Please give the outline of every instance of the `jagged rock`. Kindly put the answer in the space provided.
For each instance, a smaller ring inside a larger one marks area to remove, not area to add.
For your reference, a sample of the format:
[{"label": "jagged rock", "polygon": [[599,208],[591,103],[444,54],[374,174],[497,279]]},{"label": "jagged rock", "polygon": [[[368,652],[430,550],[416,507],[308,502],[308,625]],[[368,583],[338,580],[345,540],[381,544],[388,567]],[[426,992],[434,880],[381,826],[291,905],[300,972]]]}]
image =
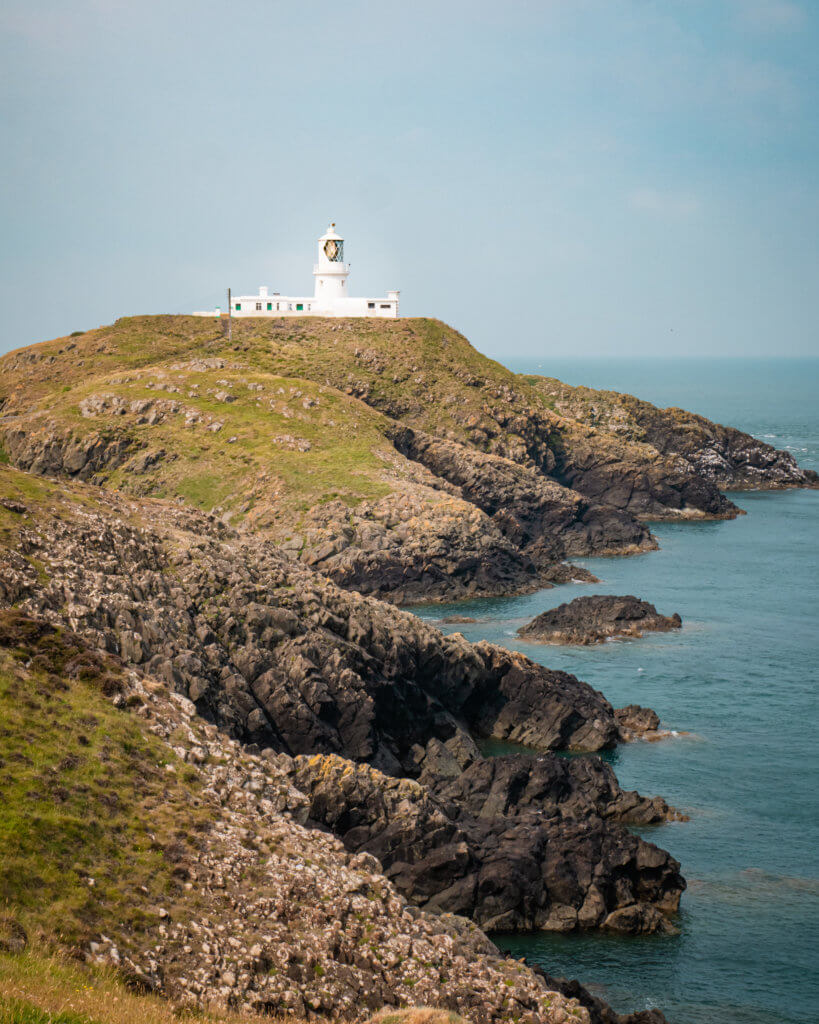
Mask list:
[{"label": "jagged rock", "polygon": [[[16,677],[41,694],[46,681],[64,692],[75,676],[100,681],[100,673],[118,676],[118,705],[153,745],[164,749],[171,787],[180,795],[175,778],[180,763],[185,763],[184,805],[195,807],[195,844],[176,842],[163,849],[165,857],[174,867],[168,901],[144,906],[136,924],[109,936],[110,912],[104,899],[83,905],[81,938],[72,939],[74,954],[117,973],[130,988],[171,998],[182,1009],[237,1009],[263,1016],[295,1009],[353,1022],[375,1007],[404,1007],[420,1001],[491,1024],[501,1024],[512,1014],[550,1024],[562,1024],[568,1014],[582,1024],[589,1019],[577,1001],[552,991],[538,975],[505,958],[473,923],[447,914],[433,915],[407,905],[369,853],[349,854],[338,839],[323,831],[305,829],[295,819],[309,802],[291,783],[289,758],[250,752],[198,717],[191,702],[150,677],[124,671],[117,658],[100,652],[75,635],[14,611],[0,613],[0,638],[5,649],[16,651]],[[0,917],[0,950],[19,953],[25,946],[25,934],[14,917]],[[106,884],[128,886],[126,858],[106,865]],[[140,784],[122,761],[117,779],[125,786]],[[150,805],[135,803],[134,814],[150,814]]]},{"label": "jagged rock", "polygon": [[619,908],[608,915],[602,922],[602,927],[607,930],[625,934],[641,934],[659,932],[676,934],[677,930],[656,908],[644,903],[636,903]]},{"label": "jagged rock", "polygon": [[791,454],[743,432],[678,408],[660,409],[631,395],[585,388],[571,388],[558,381],[543,379],[542,389],[553,397],[559,410],[574,419],[632,442],[648,444],[663,456],[678,456],[686,470],[719,487],[731,490],[758,488],[774,489],[785,487],[817,486],[817,473],[800,468]]},{"label": "jagged rock", "polygon": [[615,715],[621,727],[621,732],[625,730],[633,735],[640,736],[656,732],[659,728],[660,720],[656,712],[651,709],[633,704],[620,709],[615,709]]},{"label": "jagged rock", "polygon": [[[470,644],[460,635],[444,636],[431,625],[377,601],[349,593],[279,554],[271,545],[220,536],[225,527],[200,514],[165,508],[150,530],[135,530],[122,518],[79,510],[71,519],[47,518],[27,534],[30,551],[49,565],[49,583],[5,565],[0,584],[10,598],[92,637],[133,664],[162,676],[193,699],[200,711],[246,741],[292,753],[337,752],[357,760],[370,760],[392,774],[418,774],[412,749],[431,740],[470,739],[465,726],[481,734],[514,740],[542,750],[565,748],[595,750],[615,745],[621,734],[612,706],[596,690],[567,673],[553,672],[505,649],[486,644]],[[188,550],[176,551],[179,536],[190,536]]]},{"label": "jagged rock", "polygon": [[[459,633],[449,637],[404,611],[345,591],[277,553],[270,545],[243,540],[212,518],[172,506],[152,507],[151,528],[138,528],[121,514],[131,507],[125,498],[110,496],[94,510],[78,506],[67,517],[42,513],[23,529],[22,550],[47,566],[47,580],[12,558],[0,565],[1,592],[21,608],[77,631],[147,675],[158,675],[177,690],[186,715],[196,710],[245,743],[285,755],[318,752],[342,754],[352,760],[311,760],[313,778],[298,758],[294,784],[309,793],[312,819],[343,834],[349,848],[379,857],[399,890],[421,906],[471,915],[489,928],[593,927],[620,906],[644,902],[673,912],[683,885],[676,861],[628,833],[616,820],[645,823],[664,819],[670,813],[663,801],[620,792],[611,770],[598,761],[520,758],[483,760],[468,729],[548,748],[570,746],[598,749],[618,742],[622,729],[608,701],[586,684],[490,644],[469,644]],[[191,750],[190,763],[201,763],[198,743]],[[385,827],[373,831],[373,814]]]},{"label": "jagged rock", "polygon": [[395,432],[394,443],[402,454],[423,464],[438,476],[459,487],[462,496],[491,516],[503,534],[523,550],[539,565],[549,565],[571,556],[633,553],[657,547],[647,528],[629,515],[613,508],[593,505],[579,494],[510,459],[475,451],[452,441],[443,441],[407,427]]},{"label": "jagged rock", "polygon": [[339,501],[311,511],[299,558],[344,588],[404,604],[433,599],[448,600],[536,590],[542,577],[533,559],[512,542],[484,512],[460,497],[417,485],[371,503],[364,503],[352,513]]},{"label": "jagged rock", "polygon": [[578,598],[542,613],[517,631],[522,637],[540,642],[559,644],[586,644],[599,643],[613,637],[640,637],[647,631],[665,631],[681,628],[682,622],[679,615],[665,616],[658,613],[654,605],[629,595],[622,597],[599,595]]},{"label": "jagged rock", "polygon": [[[595,758],[568,761],[556,757],[476,759],[458,776],[424,773],[421,783],[386,778],[374,769],[330,757],[296,758],[293,783],[309,797],[311,819],[339,834],[349,850],[373,853],[399,890],[419,906],[467,915],[488,929],[563,930],[595,927],[610,917],[624,927],[632,920],[636,930],[664,930],[665,914],[676,910],[683,885],[678,864],[664,852],[632,835],[617,822],[648,823],[666,820],[672,813],[662,799],[649,800],[620,790],[610,768]],[[614,907],[648,907],[642,916],[613,918]],[[659,907],[658,917],[648,911]]]},{"label": "jagged rock", "polygon": [[532,964],[530,968],[537,974],[542,977],[548,986],[577,1001],[589,1015],[590,1024],[669,1024],[664,1015],[658,1010],[644,1010],[622,1015],[616,1013],[601,999],[593,995],[577,981],[549,975],[536,965]]}]

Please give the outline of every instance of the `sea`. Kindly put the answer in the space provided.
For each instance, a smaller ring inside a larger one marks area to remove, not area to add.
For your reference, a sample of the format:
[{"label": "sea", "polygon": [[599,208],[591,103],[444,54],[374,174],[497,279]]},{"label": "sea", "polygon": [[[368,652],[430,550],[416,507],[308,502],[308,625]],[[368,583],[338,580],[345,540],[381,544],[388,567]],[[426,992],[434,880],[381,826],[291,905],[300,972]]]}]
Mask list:
[{"label": "sea", "polygon": [[[676,856],[688,883],[674,936],[621,937],[602,934],[495,935],[499,946],[544,967],[550,973],[577,979],[621,1013],[660,1007],[672,1024],[808,1024],[819,1021],[819,598],[819,491],[734,492],[730,496],[747,514],[732,521],[652,524],[661,549],[635,557],[581,560],[602,581],[598,584],[568,584],[525,596],[423,606],[413,610],[432,622],[452,612],[476,617],[475,623],[439,628],[502,644],[550,667],[570,672],[601,690],[616,707],[634,702],[654,708],[674,736],[662,742],[628,744],[607,755],[623,788],[662,796],[689,815],[691,820],[634,830]],[[544,360],[511,363],[515,371],[555,376],[567,383],[631,392],[662,407],[677,405],[739,428],[793,454],[801,466],[819,471],[819,360]],[[683,618],[683,631],[583,648],[544,646],[521,642],[515,630],[540,612],[583,594],[633,594]]]}]

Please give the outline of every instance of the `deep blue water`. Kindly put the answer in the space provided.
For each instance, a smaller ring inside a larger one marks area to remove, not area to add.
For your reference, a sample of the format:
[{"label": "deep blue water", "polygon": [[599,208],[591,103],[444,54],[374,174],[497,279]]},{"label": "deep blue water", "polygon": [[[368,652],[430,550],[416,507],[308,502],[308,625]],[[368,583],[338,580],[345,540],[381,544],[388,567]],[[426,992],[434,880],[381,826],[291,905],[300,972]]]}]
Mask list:
[{"label": "deep blue water", "polygon": [[[661,550],[633,558],[584,560],[603,583],[563,586],[519,598],[485,600],[417,609],[431,620],[453,610],[478,617],[478,623],[445,628],[508,645],[551,667],[570,671],[603,691],[616,707],[633,701],[655,708],[666,726],[691,734],[657,744],[636,743],[618,749],[611,759],[623,787],[659,794],[692,815],[690,821],[641,830],[644,835],[675,854],[690,885],[682,900],[679,936],[624,938],[601,935],[540,935],[498,939],[502,946],[542,964],[551,972],[579,978],[621,1012],[659,1006],[673,1024],[806,1024],[819,1021],[819,766],[817,724],[819,592],[819,491],[790,491],[731,495],[748,514],[732,522],[654,525]],[[563,362],[514,367],[557,376],[570,383],[627,390],[662,405],[679,405],[741,428],[793,452],[802,466],[819,470],[819,361],[719,361]],[[661,634],[589,648],[555,648],[523,643],[515,637],[516,628],[539,612],[581,594],[633,593],[656,604],[662,613],[680,612],[685,626],[680,634]]]}]

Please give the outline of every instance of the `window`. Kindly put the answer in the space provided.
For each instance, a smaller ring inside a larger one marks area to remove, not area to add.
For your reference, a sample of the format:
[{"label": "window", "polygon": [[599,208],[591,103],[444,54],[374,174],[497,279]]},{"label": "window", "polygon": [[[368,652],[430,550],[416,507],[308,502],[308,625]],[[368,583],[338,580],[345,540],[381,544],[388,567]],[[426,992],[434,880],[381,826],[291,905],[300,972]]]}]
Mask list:
[{"label": "window", "polygon": [[279,311],[280,309],[280,304],[278,301],[276,304],[276,310]]},{"label": "window", "polygon": [[369,310],[370,309],[375,309],[376,307],[376,303],[374,302],[368,302],[367,306]]},{"label": "window", "polygon": [[380,306],[381,309],[390,309],[391,305],[388,303],[385,304],[383,302]]},{"label": "window", "polygon": [[255,307],[257,311],[261,311],[262,309],[262,303],[260,302],[256,302]]},{"label": "window", "polygon": [[303,311],[304,307],[302,303],[297,303],[296,306],[296,310],[299,311]]},{"label": "window", "polygon": [[272,302],[268,302],[267,305],[267,311],[272,311]]},{"label": "window", "polygon": [[237,311],[241,311],[241,303],[237,303],[239,302],[235,303],[234,309]]}]

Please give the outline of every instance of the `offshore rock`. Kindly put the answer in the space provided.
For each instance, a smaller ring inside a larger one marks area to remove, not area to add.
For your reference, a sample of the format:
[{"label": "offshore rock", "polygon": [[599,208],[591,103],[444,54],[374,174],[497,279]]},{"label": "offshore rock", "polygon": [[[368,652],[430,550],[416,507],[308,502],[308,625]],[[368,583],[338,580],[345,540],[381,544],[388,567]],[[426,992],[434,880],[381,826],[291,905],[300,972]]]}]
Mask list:
[{"label": "offshore rock", "polygon": [[630,595],[624,596],[595,595],[578,598],[542,613],[517,631],[522,637],[544,643],[561,644],[587,644],[600,643],[612,637],[639,637],[648,631],[667,631],[681,628],[682,621],[679,615],[665,616],[658,613],[654,605]]},{"label": "offshore rock", "polygon": [[657,1009],[643,1010],[621,1015],[616,1013],[608,1004],[593,995],[576,980],[569,980],[565,978],[550,976],[535,964],[529,964],[530,968],[543,979],[548,986],[577,1001],[589,1014],[590,1024],[669,1024],[663,1013]]}]

